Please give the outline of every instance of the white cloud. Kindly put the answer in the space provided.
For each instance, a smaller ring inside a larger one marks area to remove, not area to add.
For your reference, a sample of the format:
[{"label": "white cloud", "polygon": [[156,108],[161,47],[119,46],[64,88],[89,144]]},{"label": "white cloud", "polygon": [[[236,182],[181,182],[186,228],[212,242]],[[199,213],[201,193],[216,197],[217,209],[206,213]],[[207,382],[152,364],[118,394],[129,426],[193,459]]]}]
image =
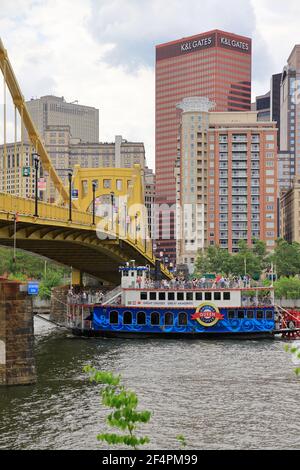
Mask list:
[{"label": "white cloud", "polygon": [[111,46],[99,44],[89,33],[88,23],[91,13],[89,2],[61,0],[48,0],[36,3],[29,10],[25,10],[21,21],[17,18],[0,18],[1,34],[24,95],[28,99],[34,96],[52,93],[72,101],[78,99],[80,103],[100,108],[100,138],[104,141],[113,141],[116,134],[121,134],[129,140],[144,141],[149,156],[154,156],[154,110],[152,101],[154,94],[154,86],[153,69],[143,66],[134,74],[125,71],[121,66],[113,67],[102,60],[103,56]]},{"label": "white cloud", "polygon": [[271,74],[281,71],[294,44],[299,41],[298,24],[300,5],[298,1],[290,0],[284,6],[280,0],[229,0],[225,2],[218,0],[171,0],[167,2],[159,0],[41,0],[1,0],[0,21],[0,32],[26,99],[51,93],[62,96],[71,101],[78,99],[80,103],[98,107],[100,111],[100,135],[102,141],[111,141],[117,133],[130,140],[144,141],[150,166],[154,166],[154,72],[155,44],[215,28],[223,29],[253,37],[254,57],[254,95],[267,92]]}]

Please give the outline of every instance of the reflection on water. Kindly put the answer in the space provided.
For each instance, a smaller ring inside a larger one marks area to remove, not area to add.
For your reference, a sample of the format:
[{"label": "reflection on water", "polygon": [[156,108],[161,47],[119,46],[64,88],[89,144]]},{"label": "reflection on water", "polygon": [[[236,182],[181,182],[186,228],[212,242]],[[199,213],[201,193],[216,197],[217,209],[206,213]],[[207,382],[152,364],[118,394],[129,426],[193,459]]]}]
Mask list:
[{"label": "reflection on water", "polygon": [[81,368],[88,362],[98,368],[121,373],[126,385],[138,393],[141,407],[150,410],[154,413],[152,420],[144,427],[143,432],[151,438],[150,449],[178,449],[176,435],[184,434],[190,449],[253,449],[257,448],[280,449],[300,449],[299,416],[299,402],[300,380],[294,376],[291,359],[284,351],[283,343],[279,341],[212,341],[108,340],[80,339],[68,337],[60,330],[55,329],[36,319],[36,353],[38,382],[35,386],[6,388],[0,389],[0,449],[93,449],[106,447],[96,441],[96,434],[104,429],[104,418],[107,413],[100,405],[98,386],[89,384]]}]

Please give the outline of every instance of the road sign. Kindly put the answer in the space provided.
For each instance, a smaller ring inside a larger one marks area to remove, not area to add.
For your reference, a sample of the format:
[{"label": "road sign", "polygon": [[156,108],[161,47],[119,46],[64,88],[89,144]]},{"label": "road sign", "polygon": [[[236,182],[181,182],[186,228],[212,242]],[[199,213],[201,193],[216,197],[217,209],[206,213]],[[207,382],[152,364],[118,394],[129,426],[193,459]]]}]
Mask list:
[{"label": "road sign", "polygon": [[38,183],[38,190],[41,191],[46,191],[46,179],[44,178],[39,178]]},{"label": "road sign", "polygon": [[78,200],[79,194],[77,189],[72,189],[72,200]]},{"label": "road sign", "polygon": [[28,282],[27,289],[27,293],[30,295],[38,295],[39,291],[39,283],[37,282]]},{"label": "road sign", "polygon": [[23,167],[22,170],[22,176],[25,177],[30,177],[31,169],[30,167]]}]

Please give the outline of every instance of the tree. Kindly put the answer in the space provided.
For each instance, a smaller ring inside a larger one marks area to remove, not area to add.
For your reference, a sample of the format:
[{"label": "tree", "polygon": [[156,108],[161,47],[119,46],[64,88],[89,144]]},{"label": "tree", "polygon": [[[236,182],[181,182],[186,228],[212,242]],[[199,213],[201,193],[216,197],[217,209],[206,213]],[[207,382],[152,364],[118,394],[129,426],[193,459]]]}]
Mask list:
[{"label": "tree", "polygon": [[294,276],[300,273],[300,244],[296,242],[290,243],[282,239],[279,239],[276,244],[274,254],[270,258],[276,268],[277,273],[279,277],[283,276],[288,277]]},{"label": "tree", "polygon": [[238,245],[239,247],[239,252],[231,257],[231,274],[238,276],[242,276],[246,274],[252,277],[260,276],[262,269],[262,261],[259,255],[255,253],[253,248],[250,248],[247,244],[245,240],[240,240]]},{"label": "tree", "polygon": [[[46,259],[34,254],[20,250],[17,250],[15,260],[14,258],[12,248],[0,247],[0,274],[7,273],[11,278],[25,280],[29,278],[40,279],[44,276],[45,266]],[[47,265],[48,271],[55,272],[59,274],[61,278],[69,274],[69,269],[56,263],[53,261],[47,260]]]},{"label": "tree", "polygon": [[299,299],[300,297],[300,279],[295,277],[293,278],[282,277],[277,281],[275,282],[274,287],[275,291],[275,295],[277,299],[284,299],[282,298],[291,299]]},{"label": "tree", "polygon": [[231,262],[230,260],[231,256],[228,251],[223,249],[218,246],[211,246],[204,252],[199,252],[196,262],[195,267],[195,275],[200,276],[206,273],[220,273],[228,275],[230,272],[230,268]]},{"label": "tree", "polygon": [[108,416],[106,421],[109,426],[114,427],[123,432],[127,432],[127,434],[106,433],[102,433],[97,436],[97,439],[111,445],[116,445],[123,444],[136,450],[139,445],[144,445],[150,442],[149,437],[139,437],[134,434],[139,423],[149,423],[152,414],[148,411],[137,411],[138,401],[137,395],[120,384],[121,377],[114,375],[110,372],[99,371],[87,365],[83,370],[90,375],[90,381],[104,386],[100,393],[103,405],[113,410]]},{"label": "tree", "polygon": [[62,284],[63,283],[63,279],[62,274],[56,271],[48,270],[47,273],[44,273],[39,287],[39,295],[41,299],[50,299],[51,297],[51,289]]},{"label": "tree", "polygon": [[201,251],[198,252],[198,255],[195,264],[195,271],[194,275],[198,277],[202,277],[200,276],[210,271],[210,267],[208,258],[207,257],[206,253],[201,250]]}]

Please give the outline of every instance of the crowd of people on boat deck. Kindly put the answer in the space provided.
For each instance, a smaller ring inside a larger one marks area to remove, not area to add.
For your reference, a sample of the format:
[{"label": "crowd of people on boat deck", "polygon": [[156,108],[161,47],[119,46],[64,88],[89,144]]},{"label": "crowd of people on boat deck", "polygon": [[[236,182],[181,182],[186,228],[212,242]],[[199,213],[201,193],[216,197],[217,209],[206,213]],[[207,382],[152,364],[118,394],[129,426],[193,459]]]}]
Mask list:
[{"label": "crowd of people on boat deck", "polygon": [[103,290],[92,288],[80,288],[76,286],[70,288],[68,292],[67,297],[68,304],[84,304],[88,305],[97,304],[102,304],[105,294]]},{"label": "crowd of people on boat deck", "polygon": [[201,279],[185,280],[184,278],[176,277],[170,280],[154,281],[148,278],[145,283],[144,288],[163,289],[222,289],[245,288],[251,288],[251,280],[250,276],[246,275],[242,277],[235,276],[225,277],[221,275],[217,275],[214,279],[209,279],[205,277],[199,278]]}]

